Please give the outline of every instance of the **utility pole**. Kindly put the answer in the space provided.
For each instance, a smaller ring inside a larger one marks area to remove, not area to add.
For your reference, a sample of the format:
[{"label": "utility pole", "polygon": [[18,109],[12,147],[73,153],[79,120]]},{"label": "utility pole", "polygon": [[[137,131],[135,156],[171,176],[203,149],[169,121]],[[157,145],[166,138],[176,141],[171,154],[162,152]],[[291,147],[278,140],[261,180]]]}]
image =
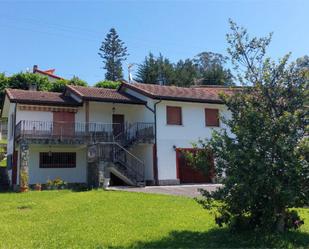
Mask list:
[{"label": "utility pole", "polygon": [[130,84],[133,79],[132,78],[131,72],[131,68],[136,64],[134,63],[129,63],[128,66],[128,81]]}]

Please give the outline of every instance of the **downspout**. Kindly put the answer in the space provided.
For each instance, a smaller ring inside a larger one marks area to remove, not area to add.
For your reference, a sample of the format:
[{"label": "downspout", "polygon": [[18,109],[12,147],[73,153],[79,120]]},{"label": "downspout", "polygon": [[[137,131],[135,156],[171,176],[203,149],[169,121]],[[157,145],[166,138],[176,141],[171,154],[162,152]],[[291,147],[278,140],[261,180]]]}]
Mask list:
[{"label": "downspout", "polygon": [[[16,143],[15,135],[16,123],[16,119],[17,103],[15,103],[14,112],[14,117],[12,121],[14,124],[13,128],[14,127],[12,131],[13,146],[12,150],[13,148],[11,159],[11,167],[13,173],[13,171],[12,167],[15,151],[15,146],[16,148],[15,141]],[[20,181],[19,177],[20,155],[20,150],[18,150],[18,153],[16,165],[16,181],[15,185],[19,185],[19,181]],[[9,141],[10,138],[6,139]],[[11,176],[11,181],[13,180]],[[12,135],[10,134],[9,134],[10,136]]]},{"label": "downspout", "polygon": [[158,104],[163,101],[161,99],[155,103],[154,106],[154,113],[155,129],[155,145],[154,143],[155,149],[155,153],[154,158],[155,156],[154,171],[155,185],[159,185],[158,172],[158,162],[157,145],[157,104]]},{"label": "downspout", "polygon": [[156,116],[157,108],[157,104],[158,104],[163,101],[161,99],[154,104],[154,109],[150,108],[146,102],[145,107],[151,111],[154,115],[154,131],[155,135],[154,152],[154,159],[153,171],[154,175],[155,185],[159,185],[158,174],[158,166],[157,145],[157,120]]}]

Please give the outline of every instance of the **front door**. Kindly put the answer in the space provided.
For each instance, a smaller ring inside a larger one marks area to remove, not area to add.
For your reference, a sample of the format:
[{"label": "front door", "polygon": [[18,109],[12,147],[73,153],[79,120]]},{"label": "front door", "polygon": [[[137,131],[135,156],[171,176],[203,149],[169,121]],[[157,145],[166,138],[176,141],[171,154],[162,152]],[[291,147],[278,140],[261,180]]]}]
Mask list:
[{"label": "front door", "polygon": [[59,136],[63,136],[70,137],[74,135],[75,131],[75,124],[74,126],[75,118],[75,113],[69,112],[54,112],[53,115],[53,135]]},{"label": "front door", "polygon": [[113,135],[116,136],[123,132],[124,130],[124,115],[122,114],[113,114],[112,118],[113,128]]}]

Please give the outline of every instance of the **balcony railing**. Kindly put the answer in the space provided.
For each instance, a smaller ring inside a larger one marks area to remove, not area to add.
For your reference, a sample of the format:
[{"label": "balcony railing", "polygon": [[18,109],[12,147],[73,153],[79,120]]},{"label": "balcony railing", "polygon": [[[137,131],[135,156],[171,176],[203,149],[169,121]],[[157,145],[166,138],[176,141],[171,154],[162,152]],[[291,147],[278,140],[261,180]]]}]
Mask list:
[{"label": "balcony railing", "polygon": [[[113,142],[118,136],[125,136],[120,134],[127,134],[127,127],[135,127],[134,132],[139,134],[148,138],[154,136],[154,125],[151,123],[136,123],[128,125],[119,124],[115,123],[91,123],[69,122],[35,121],[23,120],[16,125],[15,130],[15,139],[25,138],[30,139],[58,139],[62,140],[67,139],[74,139],[99,142]],[[132,131],[132,129],[128,129],[128,131]]]}]

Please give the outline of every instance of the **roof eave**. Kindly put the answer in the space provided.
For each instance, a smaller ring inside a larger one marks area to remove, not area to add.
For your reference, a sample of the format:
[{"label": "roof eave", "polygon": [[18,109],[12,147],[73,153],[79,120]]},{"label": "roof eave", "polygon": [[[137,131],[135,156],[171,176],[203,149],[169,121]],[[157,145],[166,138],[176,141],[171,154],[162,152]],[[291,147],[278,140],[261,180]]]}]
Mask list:
[{"label": "roof eave", "polygon": [[223,104],[225,103],[221,100],[199,99],[188,98],[180,97],[172,97],[162,96],[158,96],[151,94],[150,93],[132,85],[125,82],[121,82],[123,83],[121,84],[130,89],[133,90],[153,99],[164,100],[176,101],[187,102],[204,103]]},{"label": "roof eave", "polygon": [[143,105],[147,102],[133,101],[120,100],[114,99],[108,99],[92,97],[84,97],[86,96],[82,97],[83,99],[84,100],[89,101],[104,102],[115,103],[132,104],[136,104]]},{"label": "roof eave", "polygon": [[220,100],[203,99],[195,99],[189,98],[173,97],[159,96],[155,96],[154,99],[162,100],[175,101],[186,102],[203,103],[220,104],[224,104],[224,102]]},{"label": "roof eave", "polygon": [[23,100],[11,99],[10,102],[20,104],[40,105],[52,105],[56,106],[71,107],[78,107],[83,105],[80,103],[74,103],[70,104],[66,103],[62,103],[50,101],[46,101],[30,100]]}]

